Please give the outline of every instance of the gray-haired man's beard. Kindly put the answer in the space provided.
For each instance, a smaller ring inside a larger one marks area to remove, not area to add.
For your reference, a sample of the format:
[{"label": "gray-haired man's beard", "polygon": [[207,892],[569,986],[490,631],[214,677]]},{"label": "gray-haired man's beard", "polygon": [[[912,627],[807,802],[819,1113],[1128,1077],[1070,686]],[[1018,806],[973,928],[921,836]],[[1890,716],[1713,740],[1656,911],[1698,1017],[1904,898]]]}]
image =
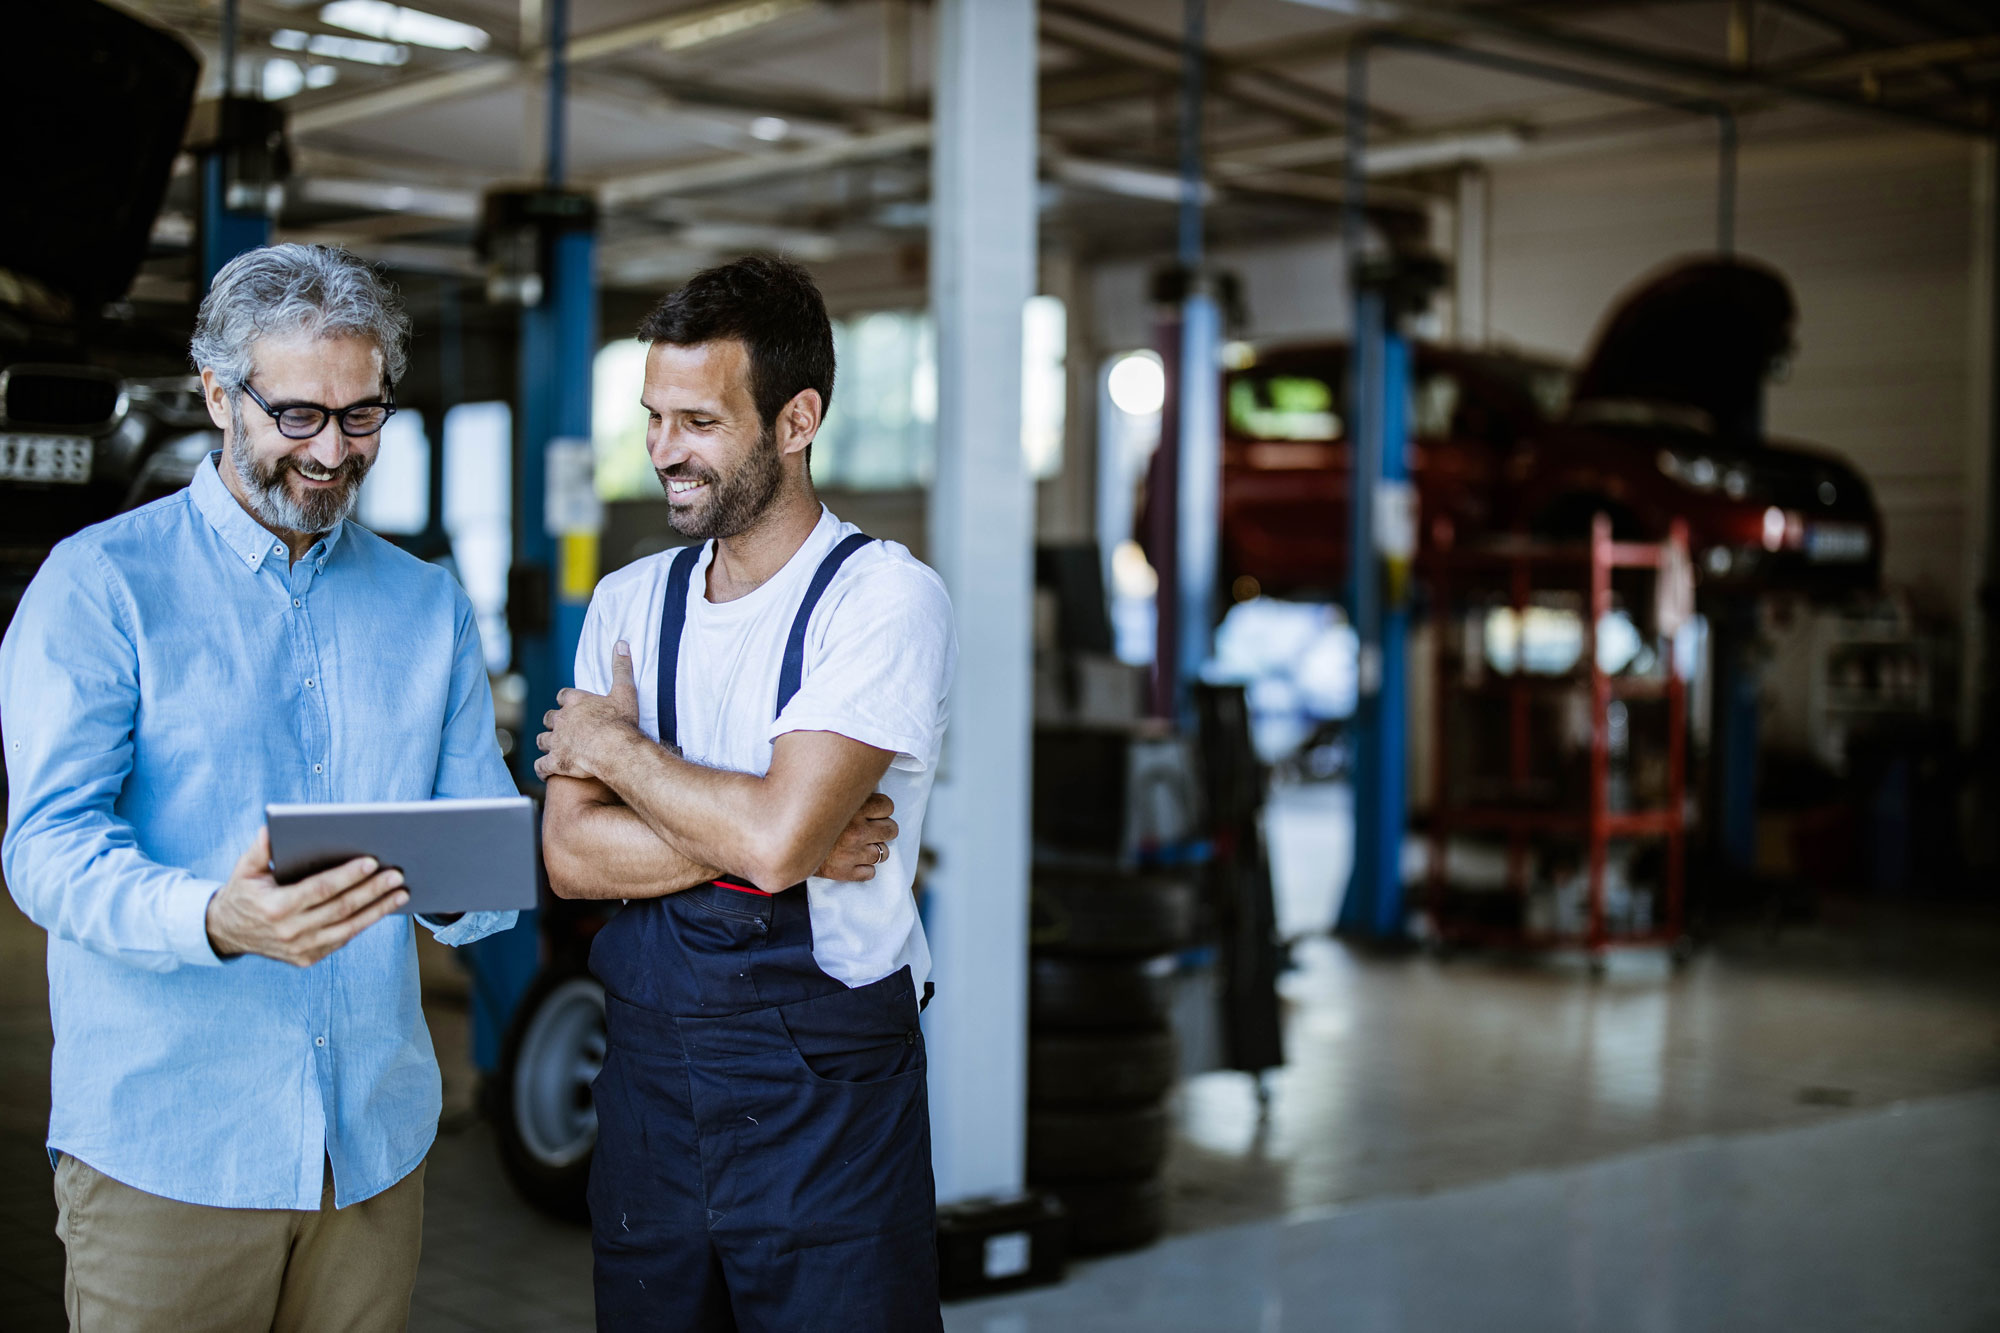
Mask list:
[{"label": "gray-haired man's beard", "polygon": [[254,513],[266,525],[277,530],[309,534],[324,533],[349,516],[357,503],[360,485],[373,461],[351,452],[334,471],[338,484],[329,488],[309,490],[302,499],[291,494],[285,480],[288,473],[298,470],[295,460],[287,455],[260,466],[249,447],[239,406],[232,404],[232,429],[229,457]]},{"label": "gray-haired man's beard", "polygon": [[782,459],[776,445],[775,430],[767,426],[751,454],[728,476],[686,465],[655,471],[664,492],[671,501],[670,480],[691,480],[706,483],[707,501],[698,511],[669,509],[669,524],[681,535],[700,540],[735,537],[753,525],[773,501],[783,480]]}]

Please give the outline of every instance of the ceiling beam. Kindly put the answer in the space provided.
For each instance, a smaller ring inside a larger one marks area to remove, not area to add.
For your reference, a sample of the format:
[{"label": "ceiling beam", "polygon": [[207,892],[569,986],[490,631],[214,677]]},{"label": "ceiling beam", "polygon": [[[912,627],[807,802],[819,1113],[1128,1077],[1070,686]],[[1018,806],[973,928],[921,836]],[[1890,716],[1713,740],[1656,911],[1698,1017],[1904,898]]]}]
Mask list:
[{"label": "ceiling beam", "polygon": [[[1041,0],[1040,25],[1044,38],[1179,77],[1183,56],[1181,40],[1099,12],[1070,0]],[[1230,54],[1210,49],[1205,54],[1205,78],[1216,95],[1320,129],[1335,129],[1345,124],[1346,102],[1342,95],[1276,73],[1241,67]],[[1392,129],[1401,124],[1399,118],[1371,107],[1370,122]]]},{"label": "ceiling beam", "polygon": [[[389,86],[304,107],[289,119],[294,133],[307,133],[407,111],[433,102],[465,96],[545,75],[550,59],[545,49],[519,56],[494,59],[393,83]],[[772,18],[786,18],[819,8],[819,0],[731,0],[727,3],[621,25],[570,38],[565,47],[565,60],[574,67],[659,42],[676,31],[691,31],[690,24],[725,21],[730,13],[745,13],[775,6]]]},{"label": "ceiling beam", "polygon": [[600,203],[609,208],[617,208],[659,196],[749,184],[781,176],[825,169],[850,163],[888,158],[929,147],[932,131],[929,122],[917,122],[796,149],[777,149],[753,155],[738,155],[602,178],[594,183]]},{"label": "ceiling beam", "polygon": [[1983,136],[1990,128],[1983,123],[1908,107],[1873,103],[1792,79],[1657,50],[1635,47],[1589,32],[1558,27],[1497,6],[1465,4],[1460,0],[1388,0],[1380,7],[1400,14],[1404,19],[1427,20],[1459,29],[1461,33],[1478,34],[1644,72],[1658,78],[1688,82],[1711,92],[1776,94],[1794,101],[1860,115],[1889,118],[1935,130]]}]

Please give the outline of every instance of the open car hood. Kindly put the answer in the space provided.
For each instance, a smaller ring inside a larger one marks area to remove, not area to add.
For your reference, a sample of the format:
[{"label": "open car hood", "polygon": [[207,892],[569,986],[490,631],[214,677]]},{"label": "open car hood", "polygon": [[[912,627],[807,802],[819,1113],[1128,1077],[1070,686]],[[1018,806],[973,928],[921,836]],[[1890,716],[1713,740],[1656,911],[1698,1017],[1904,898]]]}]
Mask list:
[{"label": "open car hood", "polygon": [[95,0],[42,0],[16,8],[0,69],[24,123],[11,126],[0,154],[0,266],[69,299],[74,314],[85,317],[127,292],[145,252],[192,105],[200,68],[198,58],[178,38]]},{"label": "open car hood", "polygon": [[1621,299],[1599,331],[1572,393],[1571,418],[1591,422],[1669,421],[1732,440],[1761,440],[1765,383],[1792,350],[1796,308],[1788,283],[1775,269],[1752,260],[1706,257],[1679,261],[1647,279]]}]

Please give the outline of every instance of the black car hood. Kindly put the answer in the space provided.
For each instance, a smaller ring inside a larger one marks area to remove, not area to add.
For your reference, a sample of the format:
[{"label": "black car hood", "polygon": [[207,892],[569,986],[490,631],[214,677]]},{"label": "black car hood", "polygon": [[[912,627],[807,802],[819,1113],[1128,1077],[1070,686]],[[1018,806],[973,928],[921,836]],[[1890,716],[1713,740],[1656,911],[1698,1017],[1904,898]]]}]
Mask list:
[{"label": "black car hood", "polygon": [[200,69],[198,58],[176,37],[94,0],[44,0],[16,8],[0,66],[15,111],[0,163],[0,267],[68,298],[75,315],[89,315],[126,293],[143,258],[193,101]]},{"label": "black car hood", "polygon": [[1761,439],[1765,383],[1792,348],[1796,307],[1787,282],[1775,269],[1751,260],[1705,258],[1679,261],[1624,296],[1600,330],[1572,393],[1571,415],[1579,421],[1679,421],[1726,439]]}]

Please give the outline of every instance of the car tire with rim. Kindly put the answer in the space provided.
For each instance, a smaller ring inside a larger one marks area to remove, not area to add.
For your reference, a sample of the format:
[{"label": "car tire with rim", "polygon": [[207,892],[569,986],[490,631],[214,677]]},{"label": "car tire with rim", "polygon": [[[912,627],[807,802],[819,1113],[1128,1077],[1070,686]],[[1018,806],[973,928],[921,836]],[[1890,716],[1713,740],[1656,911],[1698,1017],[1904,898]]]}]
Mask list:
[{"label": "car tire with rim", "polygon": [[594,978],[579,970],[551,970],[538,977],[523,998],[507,1033],[497,1078],[495,1109],[502,1159],[510,1180],[529,1203],[553,1217],[587,1223],[586,1188],[598,1128],[591,1085],[603,1063],[606,1046],[604,990]]}]

